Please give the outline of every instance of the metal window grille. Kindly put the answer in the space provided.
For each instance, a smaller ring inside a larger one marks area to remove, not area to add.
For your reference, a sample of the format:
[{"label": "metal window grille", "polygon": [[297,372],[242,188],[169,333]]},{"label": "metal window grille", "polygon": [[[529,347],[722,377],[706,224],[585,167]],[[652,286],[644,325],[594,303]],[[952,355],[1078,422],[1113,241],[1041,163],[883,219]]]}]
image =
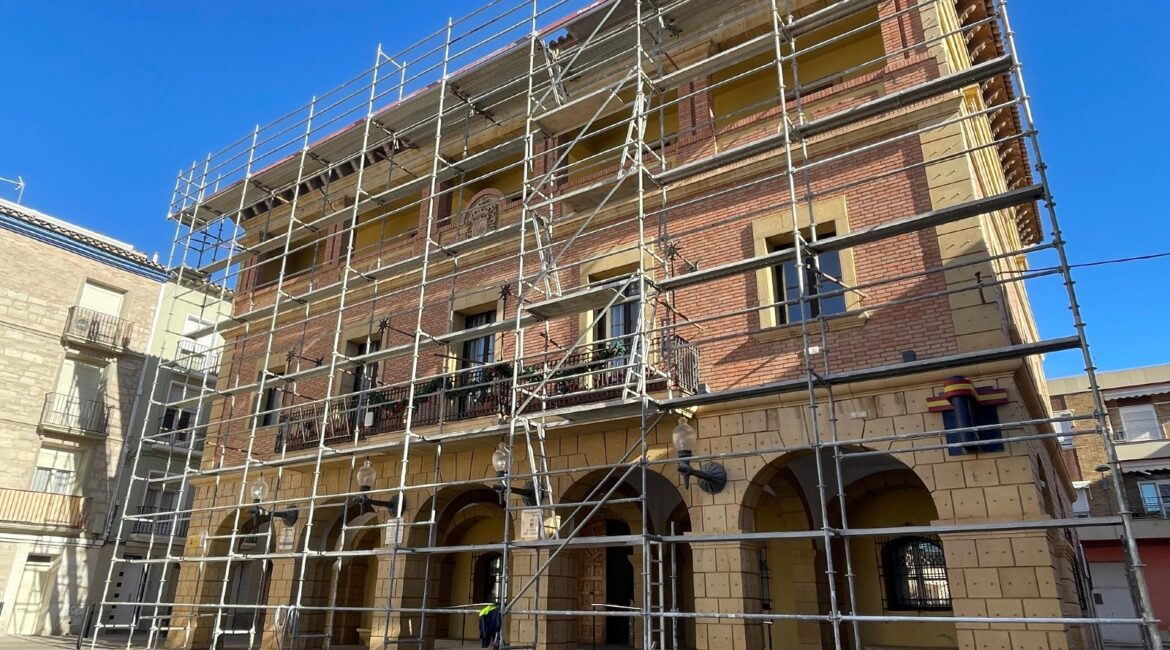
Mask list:
[{"label": "metal window grille", "polygon": [[879,560],[886,588],[886,607],[891,610],[931,610],[951,608],[951,598],[943,548],[938,540],[922,537],[897,537],[884,542],[879,541],[880,555]]}]

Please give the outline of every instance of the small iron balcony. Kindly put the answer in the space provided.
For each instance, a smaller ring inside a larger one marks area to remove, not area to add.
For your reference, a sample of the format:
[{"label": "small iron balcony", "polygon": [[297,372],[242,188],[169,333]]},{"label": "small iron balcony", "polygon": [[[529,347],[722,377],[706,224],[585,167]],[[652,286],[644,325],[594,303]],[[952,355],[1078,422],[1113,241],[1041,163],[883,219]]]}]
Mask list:
[{"label": "small iron balcony", "polygon": [[136,511],[137,515],[144,516],[157,515],[148,519],[141,519],[133,522],[132,534],[148,536],[152,534],[163,537],[170,536],[173,529],[175,537],[186,537],[190,521],[189,515],[159,515],[157,513],[172,512],[173,508],[164,509],[156,506],[139,506]]},{"label": "small iron balcony", "polygon": [[121,353],[130,349],[134,326],[128,321],[108,314],[74,305],[69,311],[63,337],[70,341],[107,351]]},{"label": "small iron balcony", "polygon": [[57,393],[48,393],[45,397],[40,420],[40,428],[68,433],[107,435],[111,407],[102,402],[84,399]]}]

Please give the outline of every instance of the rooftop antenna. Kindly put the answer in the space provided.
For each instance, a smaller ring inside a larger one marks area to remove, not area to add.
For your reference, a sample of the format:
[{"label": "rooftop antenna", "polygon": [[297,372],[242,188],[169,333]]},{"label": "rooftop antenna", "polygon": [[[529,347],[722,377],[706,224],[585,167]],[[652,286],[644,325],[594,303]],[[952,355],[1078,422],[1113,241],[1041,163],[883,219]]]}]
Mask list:
[{"label": "rooftop antenna", "polygon": [[16,203],[21,204],[25,183],[20,175],[19,176],[14,180],[2,177],[0,177],[0,182],[4,182],[9,183],[15,186],[17,191],[17,196]]}]

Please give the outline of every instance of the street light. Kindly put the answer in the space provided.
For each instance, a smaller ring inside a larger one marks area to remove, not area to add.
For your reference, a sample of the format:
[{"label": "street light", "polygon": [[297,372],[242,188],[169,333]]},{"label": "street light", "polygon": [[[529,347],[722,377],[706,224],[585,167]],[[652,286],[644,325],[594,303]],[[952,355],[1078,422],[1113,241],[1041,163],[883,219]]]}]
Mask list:
[{"label": "street light", "polygon": [[261,476],[251,485],[251,492],[253,499],[253,518],[258,519],[262,516],[267,515],[282,520],[286,526],[294,526],[299,516],[299,510],[294,506],[288,509],[282,510],[267,510],[259,505],[267,496],[269,489],[267,481]]},{"label": "street light", "polygon": [[[505,495],[509,488],[507,477],[509,468],[509,448],[502,441],[492,455],[492,465],[500,482],[492,488],[498,493],[500,505],[505,506]],[[531,480],[522,487],[511,487],[511,492],[522,497],[525,505],[530,506],[537,505],[535,488]]]},{"label": "street light", "polygon": [[396,495],[387,500],[383,500],[372,498],[367,494],[373,487],[377,474],[368,457],[356,473],[357,479],[361,493],[357,498],[359,504],[362,508],[369,507],[383,507],[393,512],[397,516],[399,508],[400,496]]},{"label": "street light", "polygon": [[678,471],[683,477],[684,487],[689,487],[689,481],[692,476],[698,480],[698,485],[701,490],[710,494],[717,494],[723,490],[727,482],[727,474],[725,468],[719,463],[712,461],[705,462],[699,469],[694,469],[688,459],[692,456],[697,442],[697,431],[687,423],[686,418],[680,417],[677,424],[672,433],[672,442],[681,461],[678,466]]}]

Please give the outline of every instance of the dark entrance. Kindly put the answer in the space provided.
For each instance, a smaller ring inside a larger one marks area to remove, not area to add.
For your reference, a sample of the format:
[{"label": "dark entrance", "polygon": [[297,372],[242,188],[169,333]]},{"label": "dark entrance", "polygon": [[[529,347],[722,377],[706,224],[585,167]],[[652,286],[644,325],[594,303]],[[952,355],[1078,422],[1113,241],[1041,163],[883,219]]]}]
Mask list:
[{"label": "dark entrance", "polygon": [[[632,548],[627,546],[615,546],[606,548],[605,578],[606,584],[606,604],[624,607],[632,606],[634,601],[634,568],[631,561]],[[605,643],[632,647],[630,618],[625,616],[607,616],[605,620]],[[606,522],[606,536],[621,536],[632,534],[629,525],[622,521],[610,519]],[[610,608],[610,611],[620,612],[622,609]]]}]

